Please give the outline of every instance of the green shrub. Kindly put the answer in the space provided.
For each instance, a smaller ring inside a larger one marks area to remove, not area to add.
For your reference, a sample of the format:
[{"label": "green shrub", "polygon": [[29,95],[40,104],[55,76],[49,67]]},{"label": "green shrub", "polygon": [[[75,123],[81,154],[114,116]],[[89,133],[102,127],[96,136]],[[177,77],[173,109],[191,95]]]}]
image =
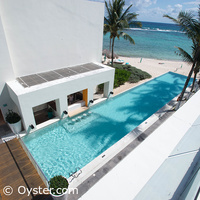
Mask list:
[{"label": "green shrub", "polygon": [[65,192],[67,191],[69,183],[68,182],[66,178],[60,175],[56,176],[54,176],[54,177],[50,179],[49,184],[49,188],[51,192],[51,194],[56,195],[61,195],[60,192],[66,193]]},{"label": "green shrub", "polygon": [[114,84],[114,88],[118,87],[128,81],[131,74],[132,73],[125,70],[119,69],[115,69],[115,75]]},{"label": "green shrub", "polygon": [[100,84],[99,86],[98,84],[98,89],[101,93],[104,89],[104,84]]},{"label": "green shrub", "polygon": [[[116,64],[115,62],[113,66],[116,69],[124,70],[131,73],[130,77],[128,78],[130,79],[126,80],[132,83],[136,83],[140,81],[141,80],[148,79],[146,78],[151,78],[151,75],[146,72],[139,69],[130,65]],[[116,86],[114,87],[119,87],[117,86]]]}]

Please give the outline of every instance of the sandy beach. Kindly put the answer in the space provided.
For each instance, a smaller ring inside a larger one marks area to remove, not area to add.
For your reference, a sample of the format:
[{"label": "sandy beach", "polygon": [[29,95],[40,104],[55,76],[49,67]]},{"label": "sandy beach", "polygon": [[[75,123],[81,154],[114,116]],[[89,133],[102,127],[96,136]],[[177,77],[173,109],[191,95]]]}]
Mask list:
[{"label": "sandy beach", "polygon": [[[128,63],[133,66],[149,73],[152,77],[151,79],[153,79],[154,78],[170,71],[173,72],[187,76],[190,70],[192,65],[187,63],[183,61],[179,61],[163,60],[154,59],[144,58],[140,59],[142,58],[125,57],[121,57],[121,56],[118,58],[124,60],[124,63]],[[116,95],[122,92],[141,84],[145,82],[151,80],[149,79],[146,79],[137,83],[126,83],[123,85],[115,89],[114,90],[114,94]],[[197,78],[200,78],[200,75],[198,74]],[[111,59],[107,59],[106,62],[107,62]]]}]

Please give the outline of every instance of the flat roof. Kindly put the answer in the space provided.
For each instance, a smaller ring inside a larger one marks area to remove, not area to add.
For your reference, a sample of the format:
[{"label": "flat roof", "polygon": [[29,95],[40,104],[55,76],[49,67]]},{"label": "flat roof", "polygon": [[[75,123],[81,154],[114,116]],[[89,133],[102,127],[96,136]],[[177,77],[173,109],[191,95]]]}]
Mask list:
[{"label": "flat roof", "polygon": [[93,63],[88,63],[86,64],[80,65],[72,67],[68,67],[45,72],[36,74],[32,74],[27,76],[24,76],[16,78],[16,79],[24,88],[29,87],[47,82],[63,78],[68,77],[79,74],[84,73],[91,71],[97,70],[103,68],[103,67]]},{"label": "flat roof", "polygon": [[56,70],[41,73],[29,75],[30,76],[24,76],[11,81],[7,82],[7,84],[12,90],[16,95],[20,95],[32,92],[60,84],[70,82],[74,80],[76,80],[80,78],[92,76],[100,73],[109,71],[115,69],[108,66],[102,64],[100,63],[95,62],[91,63],[83,64],[81,65],[68,67],[59,69],[54,69]]}]

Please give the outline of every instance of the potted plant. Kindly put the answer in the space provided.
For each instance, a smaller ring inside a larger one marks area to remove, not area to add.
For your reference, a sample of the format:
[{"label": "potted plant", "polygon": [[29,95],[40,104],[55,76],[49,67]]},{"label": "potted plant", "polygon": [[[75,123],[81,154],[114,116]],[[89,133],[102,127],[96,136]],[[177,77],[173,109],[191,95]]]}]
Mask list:
[{"label": "potted plant", "polygon": [[47,110],[48,114],[48,118],[50,119],[53,118],[53,110],[50,106]]},{"label": "potted plant", "polygon": [[10,127],[14,133],[18,133],[21,132],[22,128],[21,122],[21,118],[18,113],[11,111],[13,110],[8,110],[8,113],[6,113],[6,120],[8,123]]},{"label": "potted plant", "polygon": [[52,196],[54,200],[67,200],[68,194],[68,188],[69,184],[67,179],[64,177],[60,175],[56,176],[54,176],[54,177],[50,179],[49,184],[49,189]]}]

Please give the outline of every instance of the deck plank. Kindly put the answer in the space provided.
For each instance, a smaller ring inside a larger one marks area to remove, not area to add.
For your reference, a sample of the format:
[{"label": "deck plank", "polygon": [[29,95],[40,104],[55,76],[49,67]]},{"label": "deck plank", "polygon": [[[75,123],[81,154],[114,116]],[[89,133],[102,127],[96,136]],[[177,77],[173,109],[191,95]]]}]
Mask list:
[{"label": "deck plank", "polygon": [[[45,199],[50,195],[39,195],[35,194],[28,196],[28,193],[23,194],[19,194],[18,190],[20,186],[22,186],[26,188],[46,188],[45,184],[44,183],[39,175],[36,170],[26,153],[23,149],[18,139],[14,139],[5,144],[0,144],[0,153],[1,151],[0,158],[0,195],[1,193],[0,199],[7,200],[13,200],[20,199],[18,200],[41,199]],[[6,186],[11,186],[13,189],[13,194],[9,196],[6,196],[3,192],[3,188]]]}]

